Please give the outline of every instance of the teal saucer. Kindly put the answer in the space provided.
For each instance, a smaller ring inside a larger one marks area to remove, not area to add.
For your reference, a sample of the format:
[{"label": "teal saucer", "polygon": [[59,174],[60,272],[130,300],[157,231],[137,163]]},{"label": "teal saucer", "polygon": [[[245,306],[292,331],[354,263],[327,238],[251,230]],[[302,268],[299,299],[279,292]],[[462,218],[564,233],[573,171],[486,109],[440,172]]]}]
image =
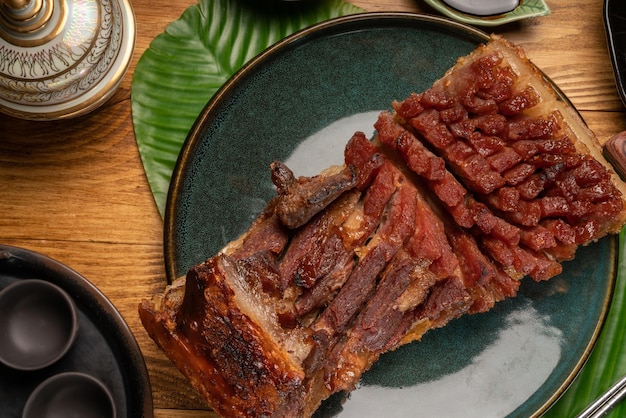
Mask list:
[{"label": "teal saucer", "polygon": [[520,5],[511,11],[502,14],[487,16],[481,16],[465,13],[450,6],[441,0],[423,0],[429,5],[442,14],[459,22],[477,26],[489,27],[501,25],[512,22],[533,17],[544,16],[550,14],[550,9],[544,0],[522,0]]}]

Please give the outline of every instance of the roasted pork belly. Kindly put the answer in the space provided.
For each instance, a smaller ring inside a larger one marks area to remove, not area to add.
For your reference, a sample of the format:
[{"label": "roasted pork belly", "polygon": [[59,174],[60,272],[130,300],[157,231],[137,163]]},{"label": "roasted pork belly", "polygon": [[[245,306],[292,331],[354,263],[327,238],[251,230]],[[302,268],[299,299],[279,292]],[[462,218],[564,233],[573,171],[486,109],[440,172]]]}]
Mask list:
[{"label": "roasted pork belly", "polygon": [[310,417],[324,399],[337,392],[353,390],[362,375],[382,354],[422,337],[425,332],[443,326],[462,315],[488,311],[497,302],[516,295],[521,279],[546,280],[562,272],[561,263],[574,258],[577,248],[620,230],[626,221],[625,186],[603,158],[599,144],[572,107],[564,102],[519,48],[496,36],[460,61],[429,89],[396,102],[375,121],[376,133],[372,139],[357,131],[346,143],[343,166],[332,167],[316,176],[298,178],[281,162],[272,162],[269,172],[278,192],[246,233],[139,307],[140,316],[148,333],[216,412],[225,417]]}]

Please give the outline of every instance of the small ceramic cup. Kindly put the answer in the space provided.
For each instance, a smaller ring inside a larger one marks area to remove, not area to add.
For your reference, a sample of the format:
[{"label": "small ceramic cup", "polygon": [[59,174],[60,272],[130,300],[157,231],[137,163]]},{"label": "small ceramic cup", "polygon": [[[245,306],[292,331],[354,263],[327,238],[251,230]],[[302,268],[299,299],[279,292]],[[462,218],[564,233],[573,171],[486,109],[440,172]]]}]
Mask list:
[{"label": "small ceramic cup", "polygon": [[61,288],[47,281],[35,279],[16,281],[0,292],[0,362],[12,368],[20,370],[35,370],[44,368],[54,363],[63,357],[75,342],[78,330],[78,321],[76,308],[70,296]]},{"label": "small ceramic cup", "polygon": [[28,398],[21,418],[82,417],[80,418],[116,418],[115,404],[111,393],[101,381],[87,374],[78,372],[67,372],[54,375],[38,385]]}]

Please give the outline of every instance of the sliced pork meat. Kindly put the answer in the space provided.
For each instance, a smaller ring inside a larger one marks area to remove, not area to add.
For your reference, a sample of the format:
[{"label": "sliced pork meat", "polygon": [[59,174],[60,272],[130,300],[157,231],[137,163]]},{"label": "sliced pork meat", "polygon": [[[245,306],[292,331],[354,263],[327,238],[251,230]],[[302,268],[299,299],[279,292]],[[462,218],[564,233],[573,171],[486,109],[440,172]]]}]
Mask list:
[{"label": "sliced pork meat", "polygon": [[309,417],[332,393],[353,390],[363,373],[384,353],[415,340],[461,316],[489,311],[498,301],[517,295],[521,279],[547,280],[562,272],[562,263],[575,257],[577,248],[620,230],[626,222],[626,187],[603,158],[596,140],[574,110],[561,100],[520,49],[496,36],[459,62],[429,89],[395,102],[373,122],[376,132],[372,139],[357,131],[346,143],[343,166],[332,167],[313,177],[297,177],[282,162],[272,162],[269,172],[277,193],[247,232],[139,307],[140,318],[149,334],[217,413],[224,417]]}]

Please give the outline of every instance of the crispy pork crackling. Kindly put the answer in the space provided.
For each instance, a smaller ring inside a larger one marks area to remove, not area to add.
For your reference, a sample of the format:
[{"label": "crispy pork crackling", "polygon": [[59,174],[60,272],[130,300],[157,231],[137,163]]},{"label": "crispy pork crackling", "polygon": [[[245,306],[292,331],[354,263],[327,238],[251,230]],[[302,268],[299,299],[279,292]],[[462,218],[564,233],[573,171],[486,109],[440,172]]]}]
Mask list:
[{"label": "crispy pork crackling", "polygon": [[392,104],[393,110],[379,114],[374,139],[357,131],[345,147],[345,164],[309,178],[295,178],[289,168],[277,161],[269,168],[278,193],[244,235],[167,287],[163,293],[141,303],[138,313],[150,336],[216,412],[225,417],[309,417],[330,394],[353,389],[363,373],[384,353],[414,340],[460,316],[487,311],[498,301],[516,295],[522,277],[545,281],[562,272],[561,263],[573,258],[578,247],[620,230],[626,221],[625,186],[602,156],[598,142],[574,110],[558,97],[551,86],[528,60],[521,49],[496,36],[462,59],[428,90]]}]

